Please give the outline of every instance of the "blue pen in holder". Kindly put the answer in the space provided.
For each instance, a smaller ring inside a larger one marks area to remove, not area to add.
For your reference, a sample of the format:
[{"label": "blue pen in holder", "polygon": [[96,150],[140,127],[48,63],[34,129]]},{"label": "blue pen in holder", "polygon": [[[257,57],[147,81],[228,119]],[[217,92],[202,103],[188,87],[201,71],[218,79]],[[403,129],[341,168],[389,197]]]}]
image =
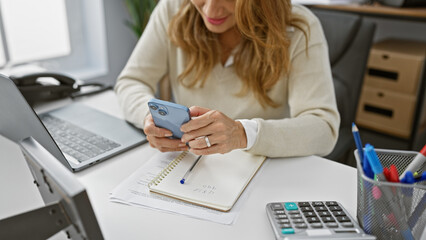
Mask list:
[{"label": "blue pen in holder", "polygon": [[[426,239],[426,233],[425,229],[426,223],[426,181],[413,184],[408,184],[377,181],[365,175],[362,164],[364,163],[359,157],[357,149],[354,153],[357,163],[358,174],[357,217],[360,225],[366,233],[374,235],[379,239],[399,239],[403,240],[408,239],[413,239],[420,240],[424,231]],[[393,164],[397,167],[399,176],[416,156],[418,152],[412,151],[396,151],[392,150],[376,149],[375,151],[383,167],[389,167]],[[387,191],[387,198],[383,193]]]}]

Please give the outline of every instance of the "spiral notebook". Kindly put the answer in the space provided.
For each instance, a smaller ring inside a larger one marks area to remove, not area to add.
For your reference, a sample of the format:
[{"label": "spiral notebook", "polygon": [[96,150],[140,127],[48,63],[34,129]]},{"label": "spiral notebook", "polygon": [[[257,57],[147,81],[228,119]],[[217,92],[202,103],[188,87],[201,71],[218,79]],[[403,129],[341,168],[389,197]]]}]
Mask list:
[{"label": "spiral notebook", "polygon": [[185,184],[181,184],[180,181],[184,175],[198,157],[190,152],[183,152],[177,157],[152,180],[148,185],[150,191],[206,207],[226,212],[230,210],[265,160],[264,156],[253,155],[241,150],[235,150],[225,154],[216,154],[203,156],[193,169]]}]

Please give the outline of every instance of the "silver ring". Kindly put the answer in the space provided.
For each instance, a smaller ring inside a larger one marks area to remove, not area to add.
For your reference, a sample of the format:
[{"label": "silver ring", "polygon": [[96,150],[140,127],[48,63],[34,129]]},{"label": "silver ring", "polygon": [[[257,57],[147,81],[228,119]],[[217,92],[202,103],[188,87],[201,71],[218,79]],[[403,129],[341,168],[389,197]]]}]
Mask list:
[{"label": "silver ring", "polygon": [[207,147],[211,147],[211,144],[208,137],[206,136],[205,135],[204,139],[206,143]]}]

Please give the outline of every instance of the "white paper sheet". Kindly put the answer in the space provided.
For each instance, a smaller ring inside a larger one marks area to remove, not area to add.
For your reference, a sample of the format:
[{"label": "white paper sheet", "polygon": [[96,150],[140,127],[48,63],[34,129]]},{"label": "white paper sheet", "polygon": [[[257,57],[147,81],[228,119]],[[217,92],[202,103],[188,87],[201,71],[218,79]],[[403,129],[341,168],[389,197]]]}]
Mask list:
[{"label": "white paper sheet", "polygon": [[[253,179],[232,209],[228,212],[222,212],[199,206],[150,192],[147,185],[150,181],[176,157],[181,153],[179,152],[175,152],[171,153],[159,153],[155,155],[145,164],[134,173],[117,186],[110,194],[110,201],[148,208],[166,212],[179,214],[223,224],[232,224],[236,218],[240,210],[242,204],[247,197],[254,184],[254,179]],[[262,168],[258,171],[257,175],[259,175]]]}]

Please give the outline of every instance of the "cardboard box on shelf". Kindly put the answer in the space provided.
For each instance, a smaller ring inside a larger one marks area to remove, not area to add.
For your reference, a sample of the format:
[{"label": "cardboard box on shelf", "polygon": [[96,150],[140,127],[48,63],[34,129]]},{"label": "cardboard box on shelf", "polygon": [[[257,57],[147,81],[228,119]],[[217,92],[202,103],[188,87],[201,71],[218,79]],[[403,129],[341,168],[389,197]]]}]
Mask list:
[{"label": "cardboard box on shelf", "polygon": [[397,93],[393,91],[385,90],[367,86],[363,86],[363,90],[361,94],[360,100],[357,111],[356,122],[360,126],[406,139],[410,138],[413,123],[416,104],[416,96],[413,95]]},{"label": "cardboard box on shelf", "polygon": [[426,51],[426,43],[404,40],[388,39],[374,44],[370,52],[370,54],[365,75],[364,84],[373,87],[395,91],[414,95],[417,94],[418,87],[422,76],[425,63]]}]

